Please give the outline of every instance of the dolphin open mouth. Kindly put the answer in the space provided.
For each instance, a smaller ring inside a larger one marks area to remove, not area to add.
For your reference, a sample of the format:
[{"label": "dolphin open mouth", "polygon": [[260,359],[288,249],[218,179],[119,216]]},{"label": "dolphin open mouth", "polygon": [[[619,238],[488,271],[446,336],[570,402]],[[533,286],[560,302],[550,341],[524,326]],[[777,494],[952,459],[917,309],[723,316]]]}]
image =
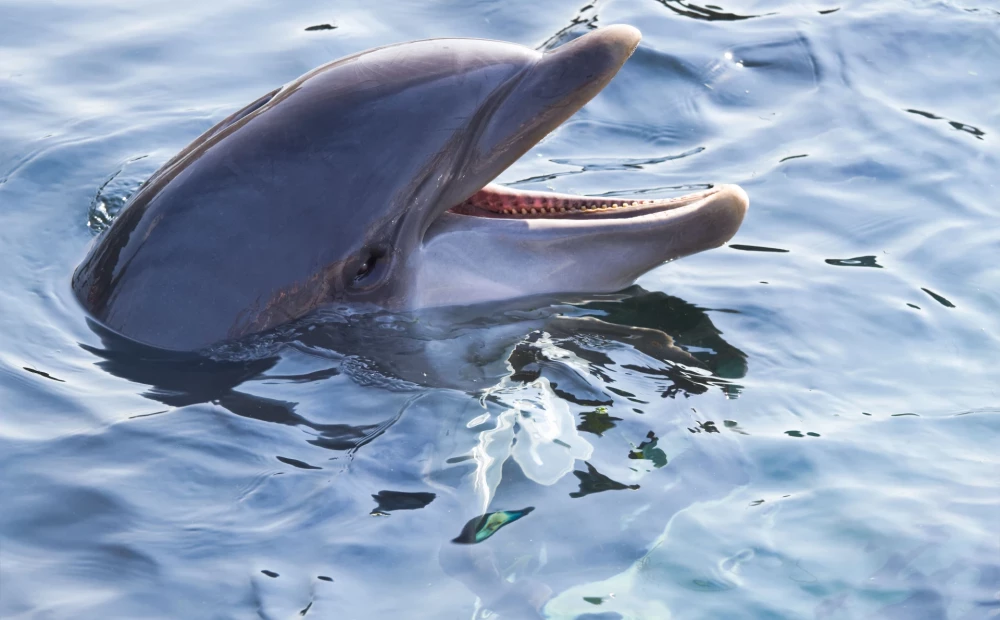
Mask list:
[{"label": "dolphin open mouth", "polygon": [[736,185],[718,184],[688,195],[665,198],[589,196],[517,189],[495,183],[499,175],[600,92],[634,52],[642,36],[637,29],[622,24],[599,28],[540,56],[521,75],[500,104],[482,108],[489,117],[476,118],[480,137],[466,155],[458,178],[465,182],[440,198],[424,232],[410,306],[423,307],[477,303],[559,292],[609,292],[620,290],[660,264],[724,244],[736,233],[750,204],[746,193]]},{"label": "dolphin open mouth", "polygon": [[658,213],[687,206],[709,197],[718,192],[717,188],[673,198],[659,199],[640,199],[595,197],[549,192],[535,192],[511,189],[491,183],[448,211],[460,215],[491,218],[514,219],[594,219],[629,218]]},{"label": "dolphin open mouth", "polygon": [[534,66],[522,76],[505,107],[491,109],[494,118],[489,121],[485,133],[492,136],[481,149],[494,164],[480,169],[477,174],[465,175],[468,180],[479,178],[480,185],[465,186],[465,191],[474,190],[455,197],[456,201],[446,210],[447,214],[497,220],[530,220],[537,227],[574,221],[579,225],[617,222],[642,227],[651,217],[688,207],[687,211],[696,211],[731,193],[738,201],[746,198],[742,190],[734,191],[724,185],[688,195],[661,199],[587,196],[550,192],[518,190],[490,182],[505,168],[553,131],[606,86],[636,49],[642,34],[630,25],[611,25],[594,31],[539,56]]}]

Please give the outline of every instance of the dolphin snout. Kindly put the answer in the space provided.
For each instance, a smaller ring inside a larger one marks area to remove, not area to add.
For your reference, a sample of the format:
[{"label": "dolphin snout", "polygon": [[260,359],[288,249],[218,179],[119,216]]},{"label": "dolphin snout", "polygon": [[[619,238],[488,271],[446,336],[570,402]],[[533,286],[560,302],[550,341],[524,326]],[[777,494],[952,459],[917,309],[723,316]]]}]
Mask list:
[{"label": "dolphin snout", "polygon": [[719,240],[716,245],[721,245],[729,241],[737,232],[749,208],[749,198],[747,194],[739,185],[718,185],[719,190],[714,197],[716,203],[713,207],[713,215]]},{"label": "dolphin snout", "polygon": [[640,42],[642,35],[638,29],[630,25],[618,24],[602,27],[555,49],[550,54],[556,55],[570,53],[578,53],[586,49],[603,51],[620,67],[632,54]]}]

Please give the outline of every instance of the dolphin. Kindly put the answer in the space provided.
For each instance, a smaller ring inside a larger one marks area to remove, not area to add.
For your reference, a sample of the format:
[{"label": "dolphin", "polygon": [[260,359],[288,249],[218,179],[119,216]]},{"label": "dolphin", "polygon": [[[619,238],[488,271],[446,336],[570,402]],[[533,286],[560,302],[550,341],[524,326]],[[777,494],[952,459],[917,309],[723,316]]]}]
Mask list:
[{"label": "dolphin", "polygon": [[108,329],[139,343],[174,351],[195,351],[273,328],[331,304],[404,311],[499,301],[545,294],[618,291],[658,264],[725,243],[736,233],[749,204],[742,189],[726,184],[676,199],[634,200],[519,191],[491,183],[500,173],[603,89],[637,47],[641,36],[633,26],[617,25],[598,29],[547,53],[504,42],[469,39],[424,40],[372,49],[328,63],[267,94],[218,123],[162,166],[135,194],[112,225],[95,242],[72,278],[73,291],[87,312]]}]

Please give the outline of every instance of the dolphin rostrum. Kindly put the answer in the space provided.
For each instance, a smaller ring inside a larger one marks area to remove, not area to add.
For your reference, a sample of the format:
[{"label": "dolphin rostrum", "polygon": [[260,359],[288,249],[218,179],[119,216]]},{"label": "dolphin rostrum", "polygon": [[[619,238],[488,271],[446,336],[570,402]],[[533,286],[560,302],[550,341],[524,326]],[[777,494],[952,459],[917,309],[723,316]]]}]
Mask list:
[{"label": "dolphin rostrum", "polygon": [[723,244],[736,233],[749,203],[740,187],[725,185],[673,199],[635,200],[520,191],[490,184],[502,171],[591,99],[607,84],[639,44],[640,32],[626,25],[601,28],[547,53],[504,42],[467,39],[428,40],[376,48],[326,64],[266,95],[217,124],[161,167],[140,189],[73,275],[73,289],[86,310],[105,326],[135,341],[170,350],[194,350],[268,329],[303,316],[327,303],[372,305],[391,310],[480,303],[548,293],[614,292],[663,262]]}]

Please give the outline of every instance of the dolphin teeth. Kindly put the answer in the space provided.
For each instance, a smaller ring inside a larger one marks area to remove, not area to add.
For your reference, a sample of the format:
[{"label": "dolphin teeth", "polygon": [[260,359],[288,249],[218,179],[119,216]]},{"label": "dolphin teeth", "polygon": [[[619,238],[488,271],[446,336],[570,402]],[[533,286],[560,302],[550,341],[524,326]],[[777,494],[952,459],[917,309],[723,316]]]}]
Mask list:
[{"label": "dolphin teeth", "polygon": [[532,208],[528,211],[532,214],[537,214],[537,212],[535,208]]},{"label": "dolphin teeth", "polygon": [[520,209],[520,213],[523,214],[527,214],[527,210],[525,208],[521,208],[523,209]]},{"label": "dolphin teeth", "polygon": [[619,204],[615,203],[614,203],[610,206],[615,209],[619,208]]}]

